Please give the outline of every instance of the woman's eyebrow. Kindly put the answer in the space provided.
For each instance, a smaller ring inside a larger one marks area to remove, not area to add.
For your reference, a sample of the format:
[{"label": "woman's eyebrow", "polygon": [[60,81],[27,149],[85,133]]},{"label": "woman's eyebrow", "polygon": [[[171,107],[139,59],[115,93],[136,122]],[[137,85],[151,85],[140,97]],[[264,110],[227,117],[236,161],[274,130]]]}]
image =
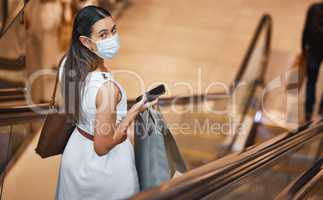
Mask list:
[{"label": "woman's eyebrow", "polygon": [[[107,29],[103,29],[99,31],[98,34],[102,33],[100,32],[105,32],[109,30]],[[115,29],[116,28],[116,24],[115,26],[114,24],[111,30]]]},{"label": "woman's eyebrow", "polygon": [[99,35],[101,32],[105,32],[109,30],[107,29],[103,29],[98,32]]}]

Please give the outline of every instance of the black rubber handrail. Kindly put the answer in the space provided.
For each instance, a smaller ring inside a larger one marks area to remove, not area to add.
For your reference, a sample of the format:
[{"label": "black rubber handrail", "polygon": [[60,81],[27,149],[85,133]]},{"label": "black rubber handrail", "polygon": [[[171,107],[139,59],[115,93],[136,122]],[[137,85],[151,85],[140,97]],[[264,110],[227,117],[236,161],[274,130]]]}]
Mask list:
[{"label": "black rubber handrail", "polygon": [[8,88],[4,89],[0,89],[0,103],[3,102],[7,102],[21,100],[25,100],[25,92],[26,92],[25,88]]},{"label": "black rubber handrail", "polygon": [[14,71],[21,70],[25,69],[25,60],[26,60],[25,56],[21,56],[17,58],[8,58],[0,57],[0,66],[2,70],[12,70]]},{"label": "black rubber handrail", "polygon": [[313,166],[300,177],[290,189],[288,193],[288,196],[292,196],[296,194],[302,187],[304,185],[308,182],[315,176],[319,173],[322,168],[323,164],[323,158],[322,158],[316,162]]},{"label": "black rubber handrail", "polygon": [[25,94],[26,89],[24,88],[8,88],[4,89],[0,89],[0,97],[5,96],[23,95]]},{"label": "black rubber handrail", "polygon": [[49,103],[42,103],[38,104],[30,105],[25,105],[13,106],[0,108],[0,117],[1,115],[2,114],[12,114],[24,112],[31,112],[35,109],[49,109]]},{"label": "black rubber handrail", "polygon": [[[0,126],[15,125],[13,124],[26,123],[31,122],[36,119],[43,119],[45,118],[47,114],[51,114],[48,102],[43,104],[38,104],[30,106],[19,106],[11,107],[10,109],[4,108],[0,108]],[[41,112],[35,112],[35,110],[41,110]]]},{"label": "black rubber handrail", "polygon": [[[190,103],[196,103],[205,101],[210,100],[223,99],[226,95],[228,99],[229,98],[229,94],[227,94],[224,92],[213,92],[215,93],[202,94],[198,94],[189,96],[183,95],[184,96],[179,96],[163,97],[159,98],[159,103],[157,103],[161,106],[178,105],[184,105]],[[131,99],[129,100],[128,101],[128,107],[130,107],[134,104],[136,103],[135,99]]]},{"label": "black rubber handrail", "polygon": [[323,158],[321,158],[315,162],[309,169],[304,172],[294,181],[287,186],[275,199],[276,200],[288,200],[299,199],[296,197],[302,196],[308,191],[310,191],[315,185],[316,187],[315,182],[320,179],[323,179],[322,170],[323,172]]}]

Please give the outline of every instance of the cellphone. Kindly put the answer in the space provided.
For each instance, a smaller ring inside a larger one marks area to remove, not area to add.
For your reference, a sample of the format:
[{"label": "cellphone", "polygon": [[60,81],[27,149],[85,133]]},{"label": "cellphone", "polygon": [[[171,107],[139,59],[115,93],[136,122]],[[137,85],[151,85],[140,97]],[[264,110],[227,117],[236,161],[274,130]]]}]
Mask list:
[{"label": "cellphone", "polygon": [[[166,90],[164,84],[161,84],[147,92],[146,93],[147,98],[147,102],[150,102],[154,100],[160,96],[164,94],[165,94]],[[143,98],[142,95],[136,98],[136,102],[138,102]]]}]

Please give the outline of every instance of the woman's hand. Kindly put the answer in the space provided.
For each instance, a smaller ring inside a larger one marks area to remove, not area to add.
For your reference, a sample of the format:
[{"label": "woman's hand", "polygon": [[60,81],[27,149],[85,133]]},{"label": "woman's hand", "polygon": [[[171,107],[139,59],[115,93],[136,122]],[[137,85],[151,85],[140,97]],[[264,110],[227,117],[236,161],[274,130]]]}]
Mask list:
[{"label": "woman's hand", "polygon": [[146,94],[143,94],[143,96],[142,100],[132,106],[131,111],[127,113],[133,118],[133,119],[129,120],[125,120],[121,121],[118,125],[119,129],[119,132],[118,133],[114,135],[114,140],[118,142],[116,143],[119,144],[127,139],[127,134],[128,136],[127,130],[130,124],[133,120],[137,114],[142,112],[146,110],[149,107],[157,104],[158,102],[158,98],[153,101],[149,102],[147,102],[147,99]]},{"label": "woman's hand", "polygon": [[[127,129],[128,125],[124,125],[126,126],[120,126],[120,128],[119,132],[115,132],[115,134],[113,138],[113,139],[118,142],[115,143],[119,144],[126,140],[128,136],[127,132],[128,128]],[[120,124],[121,123],[123,122],[119,122],[118,124],[117,122],[117,128]]]},{"label": "woman's hand", "polygon": [[154,100],[150,102],[147,101],[147,97],[145,93],[142,96],[144,97],[137,103],[133,105],[131,109],[133,109],[138,112],[140,113],[144,111],[149,107],[157,104],[158,102],[158,98],[157,98]]}]

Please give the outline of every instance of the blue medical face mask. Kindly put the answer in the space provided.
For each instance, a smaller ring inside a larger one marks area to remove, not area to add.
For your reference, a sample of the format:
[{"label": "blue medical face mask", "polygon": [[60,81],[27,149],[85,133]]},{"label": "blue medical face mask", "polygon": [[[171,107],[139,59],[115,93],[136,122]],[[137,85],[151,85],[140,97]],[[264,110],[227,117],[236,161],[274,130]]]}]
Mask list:
[{"label": "blue medical face mask", "polygon": [[118,32],[111,37],[109,37],[105,39],[97,41],[94,41],[97,47],[97,55],[104,59],[111,59],[118,53],[120,46],[120,42],[118,34]]}]

